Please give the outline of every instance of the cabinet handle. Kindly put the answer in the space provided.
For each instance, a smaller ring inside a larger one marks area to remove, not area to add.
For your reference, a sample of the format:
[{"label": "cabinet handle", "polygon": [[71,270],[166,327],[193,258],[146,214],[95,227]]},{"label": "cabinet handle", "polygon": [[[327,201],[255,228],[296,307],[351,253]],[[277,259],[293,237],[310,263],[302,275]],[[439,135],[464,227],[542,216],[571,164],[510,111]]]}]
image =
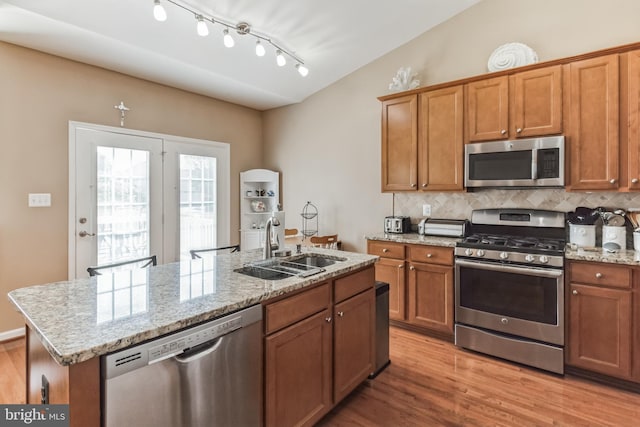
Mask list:
[{"label": "cabinet handle", "polygon": [[382,252],[385,253],[389,252],[389,249],[385,248],[384,249],[383,247]]},{"label": "cabinet handle", "polygon": [[402,269],[400,268],[403,268],[403,264],[399,264],[398,267],[398,268]]},{"label": "cabinet handle", "polygon": [[517,128],[516,131],[517,133],[521,133],[522,132],[522,128]]},{"label": "cabinet handle", "polygon": [[426,256],[427,258],[431,258],[433,255],[430,253],[429,252]]},{"label": "cabinet handle", "polygon": [[501,129],[501,134],[503,135],[507,134],[507,130],[503,129],[502,131]]},{"label": "cabinet handle", "polygon": [[573,290],[572,293],[574,295],[578,295],[578,291],[577,290]]},{"label": "cabinet handle", "polygon": [[638,178],[633,178],[631,181],[631,183],[636,184],[640,181],[639,180]]},{"label": "cabinet handle", "polygon": [[344,312],[340,311],[337,313],[339,317],[343,317],[344,316]]},{"label": "cabinet handle", "polygon": [[415,270],[415,268],[412,264],[409,268],[411,269],[409,270],[413,270],[411,271]]},{"label": "cabinet handle", "polygon": [[616,179],[610,179],[610,181],[608,181],[612,184],[615,184],[616,183]]},{"label": "cabinet handle", "polygon": [[326,317],[325,320],[327,323],[330,323],[332,319],[331,317]]},{"label": "cabinet handle", "polygon": [[599,272],[595,274],[595,277],[599,279],[602,278],[603,274],[602,276],[602,273]]},{"label": "cabinet handle", "polygon": [[417,184],[413,183],[412,185],[411,183],[411,188],[416,188],[417,186]]},{"label": "cabinet handle", "polygon": [[426,182],[425,184],[424,182],[422,185],[423,188],[426,188],[427,186]]}]

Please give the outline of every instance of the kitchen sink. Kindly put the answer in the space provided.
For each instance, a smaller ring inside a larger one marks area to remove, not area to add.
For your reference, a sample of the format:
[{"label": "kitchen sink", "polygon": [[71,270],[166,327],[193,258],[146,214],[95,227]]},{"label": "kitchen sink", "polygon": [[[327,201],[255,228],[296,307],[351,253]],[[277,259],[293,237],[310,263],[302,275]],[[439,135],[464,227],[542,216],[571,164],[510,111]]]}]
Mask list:
[{"label": "kitchen sink", "polygon": [[324,267],[330,266],[337,262],[345,261],[346,258],[331,256],[320,254],[305,254],[281,259],[272,259],[257,261],[234,270],[235,272],[266,280],[279,280],[291,277],[308,277],[325,271]]}]

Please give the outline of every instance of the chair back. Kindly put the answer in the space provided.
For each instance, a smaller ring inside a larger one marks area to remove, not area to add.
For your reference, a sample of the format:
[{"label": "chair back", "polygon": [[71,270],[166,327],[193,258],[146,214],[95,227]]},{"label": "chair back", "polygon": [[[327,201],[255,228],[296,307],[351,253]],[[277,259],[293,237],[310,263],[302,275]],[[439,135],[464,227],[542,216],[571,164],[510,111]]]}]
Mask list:
[{"label": "chair back", "polygon": [[330,249],[338,249],[338,234],[333,235],[319,236],[314,236],[310,237],[310,242],[314,245],[312,246]]},{"label": "chair back", "polygon": [[190,254],[192,259],[197,259],[202,258],[202,254],[209,253],[216,254],[220,252],[227,252],[231,253],[240,251],[240,245],[232,245],[230,246],[226,246],[214,248],[198,249],[194,249],[190,250]]},{"label": "chair back", "polygon": [[138,267],[139,268],[144,268],[157,265],[157,258],[155,254],[150,256],[144,257],[120,262],[116,263],[108,264],[97,266],[88,267],[87,270],[90,276],[95,276],[103,274],[105,270],[112,269],[118,269],[118,267],[129,266],[132,268]]}]

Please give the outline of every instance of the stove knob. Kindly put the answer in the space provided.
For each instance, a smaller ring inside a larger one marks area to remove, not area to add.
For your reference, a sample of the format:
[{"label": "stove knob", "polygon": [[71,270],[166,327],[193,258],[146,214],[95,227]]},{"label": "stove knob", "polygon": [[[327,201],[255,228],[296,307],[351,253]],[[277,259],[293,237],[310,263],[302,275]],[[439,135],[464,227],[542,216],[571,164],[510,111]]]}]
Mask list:
[{"label": "stove knob", "polygon": [[480,250],[477,251],[477,256],[479,257],[483,257],[485,255],[485,251],[480,249]]},{"label": "stove knob", "polygon": [[525,260],[528,262],[532,262],[536,259],[535,258],[533,255],[529,254],[525,256]]},{"label": "stove knob", "polygon": [[544,264],[548,263],[549,260],[547,256],[543,255],[541,256],[540,257],[540,261],[543,265]]},{"label": "stove knob", "polygon": [[500,259],[503,259],[504,260],[508,258],[509,256],[510,255],[506,252],[501,252],[499,255]]},{"label": "stove knob", "polygon": [[473,255],[473,250],[469,248],[467,248],[464,253],[465,253],[466,256],[470,256]]}]

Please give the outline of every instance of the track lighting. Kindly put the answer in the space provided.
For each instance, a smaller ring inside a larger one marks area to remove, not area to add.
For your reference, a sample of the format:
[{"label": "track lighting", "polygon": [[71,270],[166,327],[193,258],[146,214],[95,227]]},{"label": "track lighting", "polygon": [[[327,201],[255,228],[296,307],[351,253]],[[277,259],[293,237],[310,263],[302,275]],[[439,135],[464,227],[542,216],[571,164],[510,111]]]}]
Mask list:
[{"label": "track lighting", "polygon": [[163,22],[166,21],[167,17],[166,11],[160,2],[160,0],[154,0],[154,7],[153,11],[154,17],[157,21]]},{"label": "track lighting", "polygon": [[301,76],[307,76],[309,72],[301,58],[283,48],[275,41],[266,35],[255,32],[247,22],[240,22],[235,25],[224,20],[205,14],[180,0],[154,0],[153,14],[155,19],[162,22],[167,20],[167,14],[161,2],[170,3],[178,8],[193,14],[197,22],[196,26],[197,34],[203,37],[209,35],[208,20],[210,24],[217,24],[223,26],[223,42],[225,47],[230,48],[235,45],[235,41],[229,30],[234,30],[240,37],[245,36],[250,36],[256,39],[255,48],[255,52],[258,57],[265,56],[266,52],[265,43],[274,48],[276,53],[276,62],[279,67],[284,67],[287,63],[286,55],[292,59],[296,69]]},{"label": "track lighting", "polygon": [[228,28],[225,28],[223,32],[224,36],[223,40],[224,44],[227,48],[229,48],[233,47],[235,43],[233,38],[229,33]]},{"label": "track lighting", "polygon": [[255,52],[256,50],[256,55],[260,57],[264,56],[266,52],[264,46],[262,45],[260,40],[257,40],[256,43]]}]

